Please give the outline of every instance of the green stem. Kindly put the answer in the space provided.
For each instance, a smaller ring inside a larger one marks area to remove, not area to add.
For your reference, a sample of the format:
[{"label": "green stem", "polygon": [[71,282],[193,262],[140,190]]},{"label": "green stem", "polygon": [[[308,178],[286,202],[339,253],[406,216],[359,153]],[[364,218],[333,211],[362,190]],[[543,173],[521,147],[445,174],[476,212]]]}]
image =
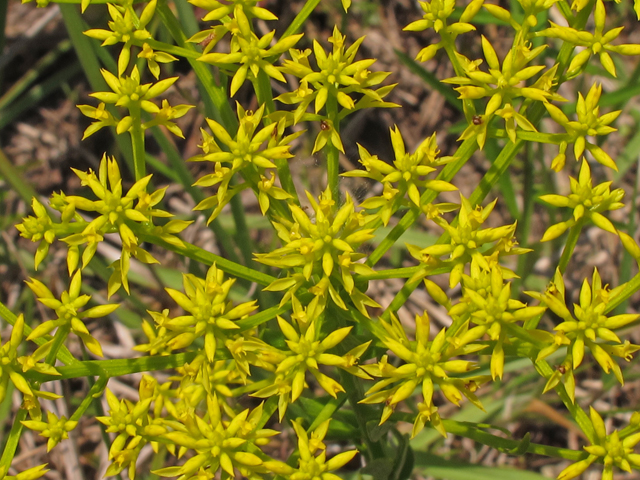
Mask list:
[{"label": "green stem", "polygon": [[[100,396],[104,390],[106,386],[108,381],[108,377],[104,376],[98,377],[98,379],[91,387],[89,391],[78,407],[69,419],[69,420],[74,421],[79,421],[82,416],[85,412],[98,396]],[[92,379],[89,375],[88,379]]]},{"label": "green stem", "polygon": [[[99,52],[103,51],[96,40],[88,37],[82,33],[88,28],[79,13],[79,8],[75,5],[67,5],[61,4],[59,7],[68,33],[77,56],[81,64],[85,74],[91,86],[91,90],[95,92],[106,91],[110,91],[109,87],[100,73],[100,64],[98,60]],[[115,128],[110,129],[121,153],[124,155],[128,168],[133,172],[133,158],[129,142],[126,142],[124,138],[116,133]],[[106,107],[109,112],[117,118],[119,115],[115,106],[109,104]]]},{"label": "green stem", "polygon": [[384,458],[384,450],[380,441],[373,441],[370,436],[367,426],[367,417],[363,409],[363,405],[359,403],[364,397],[364,393],[361,385],[353,375],[341,370],[340,372],[341,384],[346,390],[347,397],[355,415],[363,439],[368,451],[368,458],[370,461],[378,458]]},{"label": "green stem", "polygon": [[622,290],[617,292],[616,296],[612,296],[606,308],[604,313],[609,313],[618,306],[628,299],[640,289],[640,273],[638,273],[628,282],[624,286]]},{"label": "green stem", "polygon": [[[207,116],[221,123],[232,137],[237,129],[237,119],[230,105],[225,88],[217,84],[208,66],[192,57],[187,57],[188,60],[198,80],[198,85],[201,97],[205,105],[205,109]],[[156,11],[165,26],[178,45],[182,48],[196,52],[196,47],[191,43],[187,43],[187,38],[182,29],[180,23],[166,3],[166,0],[160,0],[157,5]]]},{"label": "green stem", "polygon": [[230,202],[233,216],[236,228],[236,241],[239,246],[242,253],[245,265],[249,266],[253,260],[252,256],[253,248],[250,232],[246,222],[245,209],[240,194],[233,196]]},{"label": "green stem", "polygon": [[308,433],[312,432],[322,423],[330,418],[332,418],[335,412],[340,409],[343,404],[348,400],[348,396],[344,394],[340,394],[335,398],[333,398],[328,401],[312,423],[307,430]]},{"label": "green stem", "polygon": [[145,177],[146,173],[145,144],[144,132],[142,126],[142,122],[140,105],[136,103],[129,106],[130,115],[132,118],[132,125],[130,131],[133,152],[135,180],[138,181]]},{"label": "green stem", "polygon": [[29,370],[22,375],[27,379],[38,381],[42,383],[50,381],[62,380],[93,376],[103,377],[107,378],[126,375],[134,373],[158,371],[181,367],[193,360],[202,351],[195,351],[185,353],[162,356],[142,357],[131,359],[92,360],[78,361],[75,365],[56,367],[60,375],[51,375],[39,373],[33,370]]},{"label": "green stem", "polygon": [[363,275],[358,275],[357,278],[365,281],[387,279],[398,278],[410,278],[422,267],[418,266],[410,267],[377,271],[371,274]]},{"label": "green stem", "polygon": [[50,365],[54,365],[57,357],[58,352],[64,343],[68,336],[71,328],[70,324],[66,324],[59,327],[54,336],[53,341],[51,348],[46,357],[45,362]]},{"label": "green stem", "polygon": [[[269,77],[263,70],[260,70],[257,78],[253,82],[258,104],[265,105],[265,109],[267,114],[273,113],[276,109],[273,99],[273,94]],[[295,198],[297,204],[298,198],[289,167],[288,159],[276,159],[275,162],[277,169],[278,177],[284,190]],[[269,124],[270,120],[266,119],[265,124]]]},{"label": "green stem", "polygon": [[[327,169],[328,185],[333,199],[336,203],[336,207],[340,205],[339,173],[339,151],[337,146],[334,145],[330,138],[326,145],[327,151]],[[327,117],[332,123],[332,127],[338,135],[340,131],[340,121],[338,115],[338,106],[336,94],[337,92],[332,89],[329,93],[327,100],[326,107]]]},{"label": "green stem", "polygon": [[[529,236],[533,215],[534,175],[534,170],[532,156],[533,150],[529,144],[527,147],[527,153],[524,158],[523,202],[524,204],[520,222],[518,224],[516,232],[516,237],[520,239],[520,242],[523,247],[529,246]],[[514,280],[513,291],[520,292],[520,285],[524,283],[529,272],[529,268],[530,262],[527,255],[520,255],[518,259],[517,273],[518,277]]]},{"label": "green stem", "polygon": [[[557,393],[572,416],[591,443],[594,443],[595,439],[595,434],[592,422],[579,405],[574,403],[568,395],[564,386],[562,383],[558,383],[555,388]],[[545,360],[534,362],[534,366],[543,377],[548,379],[554,372],[551,366]]]},{"label": "green stem", "polygon": [[266,115],[273,113],[276,110],[271,86],[269,76],[261,69],[259,72],[258,79],[252,78],[254,89],[259,105],[265,105],[265,111]]},{"label": "green stem", "polygon": [[28,411],[24,408],[20,408],[14,418],[13,424],[5,445],[0,462],[0,473],[6,474],[11,465],[11,463],[15,455],[19,442],[23,428],[22,421],[26,420]]},{"label": "green stem", "polygon": [[[511,453],[521,445],[521,441],[500,437],[479,429],[465,422],[461,422],[447,419],[443,419],[442,422],[447,432],[459,436],[472,439],[481,444],[490,446],[506,453]],[[576,461],[586,458],[587,452],[549,446],[541,444],[530,443],[527,449],[527,453],[533,453],[546,456]],[[413,422],[413,419],[408,417],[407,413],[393,413],[391,420],[395,418],[395,415],[407,415],[403,420]]]},{"label": "green stem", "polygon": [[273,282],[275,278],[269,275],[231,261],[223,257],[214,254],[194,245],[183,241],[183,247],[170,244],[162,240],[159,236],[147,233],[134,226],[133,231],[143,240],[160,246],[166,249],[208,265],[216,264],[219,268],[229,274],[266,286]]},{"label": "green stem", "polygon": [[[415,222],[418,218],[421,212],[417,207],[412,207],[369,256],[366,261],[366,265],[374,266],[395,243]],[[453,161],[447,164],[437,177],[438,180],[451,181],[455,175],[469,159],[478,148],[476,135],[462,142],[455,155]],[[425,205],[435,200],[437,193],[432,190],[426,190],[421,197],[421,204]],[[375,224],[370,227],[375,228]]]},{"label": "green stem", "polygon": [[[467,77],[464,71],[457,58],[456,51],[455,42],[446,32],[442,32],[441,37],[444,44],[444,48],[457,76]],[[471,123],[476,110],[473,100],[466,98],[462,100],[463,104],[463,110],[468,123]]]},{"label": "green stem", "polygon": [[306,21],[309,16],[320,2],[320,0],[307,0],[304,6],[288,27],[280,38],[282,39],[289,36],[297,33],[302,27]]},{"label": "green stem", "polygon": [[390,319],[390,315],[394,313],[406,303],[409,297],[414,290],[422,283],[422,278],[421,280],[410,282],[406,282],[402,288],[395,296],[392,301],[386,309],[380,317],[387,321]]},{"label": "green stem", "polygon": [[584,224],[584,219],[581,219],[571,228],[562,253],[558,266],[559,271],[564,274],[579,238],[582,228]]}]

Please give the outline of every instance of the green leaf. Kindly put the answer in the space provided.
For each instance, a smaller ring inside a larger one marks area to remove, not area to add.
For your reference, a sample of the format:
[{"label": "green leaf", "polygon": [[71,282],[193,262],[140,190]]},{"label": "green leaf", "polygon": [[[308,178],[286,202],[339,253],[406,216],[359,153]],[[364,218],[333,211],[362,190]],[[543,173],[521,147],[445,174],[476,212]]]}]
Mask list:
[{"label": "green leaf", "polygon": [[458,459],[450,460],[446,460],[438,456],[428,453],[414,452],[416,468],[421,474],[441,479],[452,480],[512,480],[516,478],[519,480],[543,480],[548,478],[537,473],[508,468],[488,467],[466,463]]}]

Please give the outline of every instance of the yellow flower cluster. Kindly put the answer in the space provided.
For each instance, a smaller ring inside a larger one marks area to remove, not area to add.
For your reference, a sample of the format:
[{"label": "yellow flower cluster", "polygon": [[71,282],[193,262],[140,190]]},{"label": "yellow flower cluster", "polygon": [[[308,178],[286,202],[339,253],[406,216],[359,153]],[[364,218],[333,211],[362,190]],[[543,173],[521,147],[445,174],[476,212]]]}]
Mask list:
[{"label": "yellow flower cluster", "polygon": [[[136,476],[138,459],[145,446],[166,460],[152,474],[184,480],[233,479],[338,480],[336,472],[359,455],[370,470],[385,461],[399,480],[409,479],[413,458],[408,440],[393,423],[413,422],[412,437],[431,427],[445,437],[452,431],[478,439],[478,429],[440,417],[447,401],[459,407],[464,398],[480,409],[483,384],[504,379],[509,357],[529,358],[543,378],[545,392],[555,389],[590,443],[579,456],[553,450],[553,454],[578,460],[560,473],[559,480],[573,479],[597,463],[604,463],[603,479],[613,479],[614,466],[626,471],[639,467],[640,414],[625,428],[607,435],[602,416],[591,407],[588,417],[575,393],[578,369],[591,359],[623,384],[625,375],[617,359],[631,360],[640,347],[623,338],[623,329],[640,320],[640,315],[610,311],[640,288],[638,277],[611,290],[596,271],[582,285],[575,305],[565,288],[567,265],[584,226],[592,224],[615,235],[640,265],[640,246],[605,214],[623,207],[624,189],[611,189],[611,182],[594,183],[590,159],[616,171],[616,162],[594,138],[611,134],[620,111],[601,113],[602,83],[576,95],[575,120],[555,103],[567,101],[557,93],[562,82],[583,75],[596,54],[607,73],[617,75],[611,54],[638,55],[640,45],[613,45],[622,27],[606,30],[605,2],[576,0],[571,7],[555,0],[519,0],[520,13],[477,0],[462,5],[454,0],[419,1],[423,16],[405,28],[409,33],[433,28],[440,40],[422,49],[416,58],[423,63],[446,54],[455,73],[443,83],[455,85],[467,123],[454,156],[441,156],[435,132],[411,147],[396,126],[390,130],[393,158],[382,158],[358,145],[361,169],[340,173],[346,141],[339,126],[349,115],[361,109],[398,107],[387,99],[395,85],[384,84],[389,76],[360,54],[365,37],[352,42],[335,26],[326,44],[296,33],[318,2],[309,0],[285,33],[257,27],[278,18],[257,0],[191,0],[211,25],[187,39],[170,7],[154,0],[138,9],[131,0],[108,4],[108,29],[89,29],[84,35],[120,49],[113,71],[100,71],[110,91],[91,93],[97,104],[77,106],[92,122],[83,135],[87,137],[105,127],[131,138],[131,177],[114,158],[104,155],[97,171],[74,169],[83,189],[77,194],[54,193],[47,204],[33,198],[33,213],[16,226],[21,236],[38,244],[33,265],[37,269],[59,245],[66,250],[69,287],[60,293],[34,277],[26,283],[40,303],[56,314],[29,329],[22,314],[15,318],[0,310],[14,324],[9,340],[0,346],[0,401],[13,385],[24,400],[0,463],[0,480],[34,480],[47,473],[43,465],[12,476],[8,470],[22,427],[41,433],[49,450],[69,435],[94,400],[105,392],[108,411],[96,418],[113,437],[106,476]],[[547,228],[541,242],[561,239],[569,231],[555,274],[545,291],[524,292],[541,304],[532,307],[518,298],[520,282],[510,258],[532,251],[517,245],[518,222],[495,220],[496,201],[483,205],[483,200],[526,142],[556,145],[559,152],[547,168],[559,174],[565,167],[570,144],[580,169],[567,194],[538,194],[535,199],[570,213]],[[116,241],[121,251],[106,279],[106,296],[136,294],[130,281],[132,260],[155,265],[159,247],[191,260],[180,289],[170,288],[141,325],[147,339],[134,347],[146,356],[130,359],[76,360],[65,346],[71,333],[96,357],[105,354],[88,320],[117,316],[128,304],[108,304],[86,284],[107,241]],[[183,138],[181,123],[194,105],[172,105],[166,97],[178,82],[177,76],[163,78],[168,65],[180,57],[189,60],[198,79],[207,114],[199,155],[190,158],[211,168],[194,182],[186,166],[177,173],[196,204],[192,219],[175,219],[165,202],[167,187],[155,188],[146,172],[145,132],[159,127]],[[287,162],[299,152],[305,121],[317,127],[307,153],[326,155],[327,189],[299,196]],[[57,378],[99,377],[70,418],[48,411],[45,419],[38,399],[56,399],[39,386]],[[441,193],[456,191],[454,174],[484,145],[501,148],[489,171],[469,198],[461,194],[459,203],[436,200]],[[457,36],[473,36],[481,9],[514,31],[507,51],[496,48],[487,36],[477,36],[483,59],[470,59],[458,51]],[[438,241],[402,247],[404,268],[388,269],[376,264],[403,234],[423,221],[443,231]],[[399,311],[413,289],[424,284],[430,298],[444,307],[451,323],[438,329],[425,311],[410,320]],[[218,256],[179,238],[201,211],[209,211],[208,221],[230,258]],[[254,244],[242,202],[251,192],[275,234]],[[108,377],[143,372],[136,401],[118,399],[106,386]],[[404,278],[405,284],[389,305],[380,305],[368,290],[369,280]],[[290,424],[296,450],[285,463],[268,444]],[[339,175],[377,184],[362,202],[340,189]],[[538,25],[555,3],[571,26]],[[251,87],[258,101],[251,110],[237,102],[235,115],[229,103]],[[233,215],[242,264],[221,223]],[[347,438],[350,445],[331,457],[326,442]],[[539,39],[562,43],[552,64],[543,60],[551,49]],[[505,440],[482,431],[481,441],[504,450]],[[544,114],[565,132],[545,133]],[[174,38],[176,45],[159,41],[159,24]],[[21,355],[24,340],[39,345],[32,353]],[[162,381],[147,372],[174,369]],[[562,362],[554,371],[546,361],[559,354]],[[447,292],[432,277],[446,275]],[[592,12],[594,33],[584,31]],[[279,95],[274,98],[271,80],[278,82]],[[538,444],[531,451],[550,453]],[[351,0],[341,0],[346,13]]]}]

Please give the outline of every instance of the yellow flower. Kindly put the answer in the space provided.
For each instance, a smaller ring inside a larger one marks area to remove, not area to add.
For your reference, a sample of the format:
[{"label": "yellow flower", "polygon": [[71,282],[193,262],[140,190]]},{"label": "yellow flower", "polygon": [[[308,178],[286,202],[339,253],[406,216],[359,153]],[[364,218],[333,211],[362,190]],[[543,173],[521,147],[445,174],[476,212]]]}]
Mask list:
[{"label": "yellow flower", "polygon": [[366,274],[372,272],[371,268],[359,262],[366,255],[357,253],[356,249],[365,242],[373,238],[372,229],[366,227],[374,217],[356,211],[353,201],[348,194],[344,203],[340,208],[336,208],[330,189],[326,188],[317,202],[307,191],[307,197],[310,202],[313,219],[301,208],[293,204],[288,204],[293,217],[293,222],[282,220],[273,224],[284,246],[267,253],[255,254],[257,262],[284,269],[292,269],[294,273],[273,282],[265,289],[272,291],[288,290],[281,303],[287,302],[301,285],[297,275],[301,273],[310,290],[316,297],[316,301],[322,312],[329,296],[340,308],[347,310],[347,306],[341,298],[338,289],[343,288],[350,296],[355,306],[363,314],[368,316],[366,306],[378,306],[378,304],[368,297],[355,286],[353,274]]},{"label": "yellow flower", "polygon": [[496,342],[492,350],[490,368],[493,379],[502,378],[504,367],[504,344],[509,343],[508,336],[512,325],[536,317],[545,311],[547,307],[529,307],[525,304],[511,297],[511,283],[504,283],[503,275],[508,274],[495,262],[489,272],[475,270],[472,277],[463,274],[463,300],[449,309],[449,313],[454,319],[459,316],[470,320],[476,326],[458,336],[455,340],[464,345],[481,339],[486,333],[491,340]]},{"label": "yellow flower", "polygon": [[[450,269],[449,284],[451,289],[458,284],[462,278],[465,265],[471,262],[486,271],[490,270],[490,260],[505,255],[517,255],[525,253],[530,250],[514,247],[516,243],[514,236],[516,224],[492,228],[481,229],[480,226],[486,221],[496,204],[497,200],[485,207],[478,206],[475,210],[466,198],[461,195],[461,206],[457,225],[453,226],[439,216],[432,219],[450,235],[449,243],[436,244],[422,249],[417,246],[406,244],[410,254],[421,262],[421,267],[414,275],[410,281],[414,281],[424,277],[434,268],[443,267]],[[482,247],[488,244],[494,244],[487,249]],[[448,255],[446,259],[439,258]]]},{"label": "yellow flower", "polygon": [[[273,473],[294,479],[340,480],[338,476],[329,472],[341,468],[354,458],[358,451],[351,450],[340,453],[326,461],[326,450],[322,441],[327,432],[331,420],[326,420],[311,433],[311,438],[298,421],[291,421],[298,440],[299,459],[297,468],[280,461],[272,460],[264,462],[264,466]],[[321,452],[316,455],[317,449]]]},{"label": "yellow flower", "polygon": [[[50,290],[41,282],[32,278],[26,283],[36,295],[41,303],[55,311],[58,318],[54,320],[49,320],[41,324],[32,331],[27,340],[31,340],[45,336],[55,329],[63,329],[65,337],[71,331],[81,338],[87,349],[97,356],[102,356],[102,349],[99,342],[90,334],[82,320],[107,316],[117,309],[120,304],[113,304],[99,305],[86,310],[80,311],[91,299],[91,295],[80,295],[82,283],[81,270],[77,270],[71,279],[69,290],[62,293],[60,300],[56,299]],[[52,344],[53,340],[48,341]]]},{"label": "yellow flower", "polygon": [[[191,457],[181,466],[167,467],[151,472],[163,477],[172,477],[179,476],[184,479],[198,479],[203,478],[198,472],[207,471],[213,476],[219,471],[222,479],[233,479],[237,468],[244,477],[253,477],[257,474],[265,472],[262,458],[251,451],[256,445],[266,443],[271,436],[276,435],[277,431],[258,428],[263,409],[262,404],[252,410],[247,409],[233,416],[228,420],[223,419],[217,395],[207,395],[207,419],[191,414],[181,429],[166,433],[162,436],[179,447],[182,451],[193,450],[195,455]],[[225,413],[232,413],[225,409]]]},{"label": "yellow flower", "polygon": [[604,464],[601,480],[613,480],[613,467],[615,466],[626,472],[631,472],[632,466],[636,468],[640,467],[640,455],[633,452],[634,448],[640,441],[640,433],[634,433],[621,438],[621,434],[616,430],[607,436],[604,421],[598,412],[590,405],[590,417],[595,433],[595,438],[592,444],[583,448],[590,454],[587,458],[571,465],[563,470],[558,476],[557,480],[569,480],[576,477],[582,473],[592,464],[597,461]]},{"label": "yellow flower", "polygon": [[414,153],[406,152],[404,141],[397,126],[391,132],[391,138],[395,156],[392,164],[381,160],[376,156],[371,154],[363,147],[359,145],[360,161],[366,170],[355,170],[341,174],[345,176],[370,178],[381,182],[385,187],[382,195],[369,198],[362,203],[361,207],[367,209],[379,208],[378,213],[386,226],[391,216],[400,206],[411,206],[424,207],[421,197],[426,189],[438,192],[458,190],[455,186],[445,181],[423,178],[436,171],[437,166],[441,166],[451,161],[452,157],[438,157],[440,152],[437,145],[435,133],[420,144]]},{"label": "yellow flower", "polygon": [[[0,401],[4,400],[7,392],[9,381],[22,393],[25,399],[33,399],[37,404],[36,396],[50,400],[60,398],[60,396],[52,393],[37,390],[31,384],[22,374],[25,372],[32,369],[37,372],[52,375],[59,375],[55,368],[49,365],[39,362],[50,351],[45,347],[38,350],[30,357],[18,357],[18,349],[22,342],[24,327],[24,318],[21,313],[17,318],[16,322],[12,330],[10,339],[0,347]],[[39,405],[30,409],[30,413],[40,414]]]},{"label": "yellow flower", "polygon": [[291,35],[279,40],[272,45],[275,29],[259,39],[251,29],[249,22],[240,5],[237,5],[234,10],[239,28],[235,31],[231,44],[231,53],[206,53],[197,60],[221,67],[240,65],[237,69],[230,84],[230,96],[234,96],[250,74],[255,81],[260,71],[264,72],[270,77],[285,83],[284,75],[272,64],[272,58],[276,58],[294,46],[304,34]]},{"label": "yellow flower", "polygon": [[456,0],[432,0],[430,1],[420,1],[419,4],[424,13],[423,18],[411,23],[404,28],[405,31],[422,31],[431,28],[441,36],[441,41],[430,45],[422,49],[418,54],[416,58],[418,61],[425,62],[434,57],[437,51],[449,44],[453,44],[458,35],[476,30],[474,26],[468,22],[472,19],[482,6],[484,0],[474,0],[467,5],[460,17],[460,21],[449,25],[448,23],[449,17],[453,14],[456,4]]},{"label": "yellow flower", "polygon": [[446,432],[440,423],[437,408],[433,402],[434,386],[438,385],[448,400],[458,406],[463,395],[479,408],[483,408],[479,400],[467,385],[471,380],[484,381],[479,377],[475,379],[450,377],[449,373],[458,374],[469,372],[477,368],[477,364],[471,361],[453,358],[462,355],[471,354],[483,349],[483,345],[465,344],[463,340],[457,347],[446,338],[446,328],[442,329],[433,340],[429,340],[430,333],[430,320],[426,312],[421,316],[416,315],[416,342],[410,342],[402,326],[396,317],[392,314],[390,323],[380,320],[387,334],[379,340],[395,355],[399,357],[404,363],[397,367],[389,363],[386,355],[376,364],[361,365],[361,369],[373,376],[384,378],[366,392],[367,397],[359,402],[367,404],[384,403],[380,425],[388,420],[398,404],[411,396],[416,388],[422,388],[423,401],[420,405],[420,412],[415,421],[412,436],[417,435],[427,421],[431,421],[441,434],[446,437]]},{"label": "yellow flower", "polygon": [[560,152],[553,161],[552,167],[555,171],[559,171],[563,168],[565,161],[565,153],[568,143],[574,143],[574,153],[576,161],[583,155],[585,148],[590,152],[599,163],[617,171],[617,166],[611,157],[598,145],[589,141],[586,137],[606,135],[617,130],[609,125],[620,115],[621,111],[614,111],[600,116],[600,109],[598,105],[602,91],[602,84],[593,84],[585,98],[579,91],[576,107],[577,121],[570,121],[561,109],[549,103],[544,105],[552,118],[567,131],[566,135],[561,135]]},{"label": "yellow flower", "polygon": [[[111,4],[107,4],[112,20],[108,23],[111,30],[91,29],[83,33],[89,37],[103,41],[102,46],[113,45],[120,42],[124,44],[121,50],[118,60],[118,75],[122,75],[125,71],[130,61],[131,48],[134,44],[140,46],[143,41],[151,38],[151,35],[145,28],[152,18],[155,12],[157,0],[151,0],[144,9],[139,18],[131,7],[125,8]],[[82,0],[83,12],[90,0]]]},{"label": "yellow flower", "polygon": [[281,421],[289,404],[295,402],[303,392],[306,383],[305,378],[307,370],[313,375],[320,386],[335,399],[338,392],[344,392],[344,388],[337,382],[320,371],[319,365],[337,366],[345,369],[356,375],[369,378],[354,367],[358,359],[366,350],[370,342],[365,343],[355,348],[344,357],[326,352],[344,340],[351,331],[352,327],[341,328],[332,332],[323,339],[319,339],[320,322],[312,321],[304,326],[305,330],[301,329],[300,333],[282,317],[278,316],[278,323],[286,339],[286,343],[289,348],[289,352],[277,352],[277,366],[272,384],[254,393],[253,396],[266,398],[275,395],[280,395],[279,410],[279,417]]},{"label": "yellow flower", "polygon": [[[574,371],[582,362],[585,354],[585,347],[588,347],[597,362],[606,373],[612,371],[619,382],[624,383],[621,369],[612,357],[618,357],[630,361],[634,352],[640,350],[640,346],[624,343],[613,331],[624,327],[640,318],[639,314],[624,314],[607,317],[604,313],[610,300],[611,294],[607,287],[603,286],[598,270],[594,269],[591,286],[585,278],[580,293],[580,303],[574,305],[573,315],[566,306],[564,281],[559,270],[555,274],[554,280],[544,294],[536,292],[525,292],[529,295],[539,300],[564,321],[553,328],[557,333],[546,340],[551,344],[539,352],[537,360],[541,360],[562,347],[566,346],[566,355],[563,364],[566,370]],[[574,400],[574,388],[573,377],[563,373],[563,381],[569,380],[572,384],[565,386],[570,397]],[[545,391],[554,387],[560,379],[557,374],[548,380]]]},{"label": "yellow flower", "polygon": [[619,234],[613,225],[602,213],[609,210],[616,210],[625,206],[620,201],[625,193],[623,189],[610,190],[610,182],[605,182],[594,187],[592,185],[591,171],[587,161],[583,159],[578,179],[570,178],[571,193],[566,196],[552,194],[540,196],[540,200],[556,207],[568,207],[573,209],[572,217],[568,220],[551,226],[547,229],[541,240],[543,242],[552,240],[558,237],[578,222],[588,220],[603,230],[615,234]]},{"label": "yellow flower", "polygon": [[32,430],[39,431],[41,436],[48,438],[47,447],[47,453],[62,440],[68,438],[68,432],[74,429],[77,425],[78,421],[70,421],[65,417],[63,416],[59,418],[51,412],[47,412],[47,422],[30,420],[32,421],[22,421],[21,423],[28,428]]},{"label": "yellow flower", "polygon": [[[620,34],[624,27],[618,27],[605,32],[604,29],[606,21],[606,9],[602,0],[597,0],[594,13],[595,29],[593,34],[585,31],[579,31],[573,28],[558,25],[550,21],[551,27],[535,33],[536,35],[560,39],[573,45],[585,47],[574,56],[567,70],[567,77],[573,78],[582,72],[592,55],[599,55],[601,64],[612,76],[616,76],[615,65],[609,53],[613,52],[624,55],[640,55],[640,45],[632,44],[610,45]],[[579,3],[575,0],[574,4]]]}]

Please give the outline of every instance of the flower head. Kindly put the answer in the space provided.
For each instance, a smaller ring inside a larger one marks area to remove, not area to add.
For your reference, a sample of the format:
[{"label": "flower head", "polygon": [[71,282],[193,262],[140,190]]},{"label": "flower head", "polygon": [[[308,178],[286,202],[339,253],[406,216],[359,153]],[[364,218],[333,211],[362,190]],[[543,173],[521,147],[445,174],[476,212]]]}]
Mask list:
[{"label": "flower head", "polygon": [[[32,331],[26,340],[33,340],[45,336],[58,327],[66,330],[65,336],[70,331],[80,337],[87,349],[97,356],[102,356],[102,349],[99,342],[91,335],[84,324],[83,319],[99,318],[110,314],[118,308],[119,304],[109,304],[96,306],[82,311],[81,310],[91,299],[91,295],[81,295],[82,278],[81,270],[77,270],[71,279],[69,290],[62,292],[60,299],[56,299],[50,290],[40,281],[32,278],[27,284],[36,295],[41,303],[55,311],[58,318],[54,320],[49,320],[41,324]],[[48,341],[52,344],[53,340]]]},{"label": "flower head", "polygon": [[272,460],[265,462],[264,466],[273,473],[297,480],[336,480],[341,478],[330,472],[341,468],[354,458],[359,451],[355,450],[346,451],[336,455],[330,459],[326,460],[326,450],[322,442],[328,430],[330,419],[321,424],[309,435],[298,421],[291,421],[298,440],[299,459],[297,468],[280,461]]},{"label": "flower head", "polygon": [[423,401],[419,405],[420,412],[415,421],[412,436],[421,431],[427,421],[431,421],[435,428],[446,437],[436,406],[433,402],[434,386],[438,386],[449,401],[458,406],[463,396],[482,409],[481,403],[469,387],[470,378],[456,378],[455,375],[468,372],[477,368],[476,364],[471,361],[453,358],[462,355],[471,354],[483,349],[483,345],[464,344],[455,345],[448,338],[444,327],[433,340],[429,340],[430,321],[426,312],[421,316],[416,315],[416,342],[410,342],[402,326],[396,317],[392,315],[390,323],[380,320],[387,335],[379,339],[386,347],[404,362],[397,367],[390,363],[386,354],[377,364],[361,365],[362,369],[369,374],[382,379],[366,392],[367,397],[359,403],[385,403],[380,424],[384,423],[391,415],[399,403],[411,396],[416,388],[422,388]]},{"label": "flower head", "polygon": [[559,171],[563,168],[566,158],[565,153],[568,143],[574,143],[574,153],[576,161],[583,155],[585,149],[589,151],[599,163],[617,171],[617,167],[614,161],[602,148],[588,140],[588,137],[607,135],[617,130],[609,125],[620,115],[621,111],[615,111],[600,115],[600,108],[598,104],[602,93],[602,84],[593,84],[585,98],[579,91],[576,107],[577,121],[572,121],[556,106],[546,102],[545,106],[551,117],[567,131],[560,144],[560,152],[554,159],[552,163],[552,169]]},{"label": "flower head", "polygon": [[613,372],[617,380],[622,384],[624,383],[621,370],[613,357],[620,357],[630,362],[633,352],[640,350],[640,346],[624,342],[616,335],[615,331],[639,319],[639,314],[623,314],[607,317],[605,311],[612,296],[606,285],[603,286],[598,270],[594,269],[591,285],[585,278],[581,289],[579,304],[573,304],[573,315],[566,306],[564,281],[559,270],[555,274],[554,280],[544,294],[536,292],[526,292],[531,296],[538,299],[563,320],[554,329],[557,333],[553,335],[549,334],[547,339],[549,346],[539,351],[537,360],[545,358],[562,347],[566,347],[566,352],[563,371],[553,375],[548,381],[544,391],[551,389],[562,380],[570,397],[574,399],[574,388],[573,371],[583,362],[586,346],[605,373]]},{"label": "flower head", "polygon": [[413,154],[406,151],[404,141],[398,127],[390,131],[395,157],[392,163],[388,163],[371,154],[363,147],[359,145],[360,161],[366,170],[355,170],[342,174],[343,176],[371,178],[380,182],[384,185],[383,195],[368,198],[361,206],[366,209],[380,208],[378,212],[384,224],[387,224],[392,214],[402,205],[410,206],[412,204],[418,207],[425,207],[421,197],[425,190],[431,190],[437,192],[457,190],[455,186],[445,181],[424,178],[435,171],[438,167],[451,161],[452,157],[445,157],[439,158],[440,151],[437,146],[435,133],[430,137],[426,138],[416,149]]},{"label": "flower head", "polygon": [[621,189],[610,190],[611,182],[605,182],[593,187],[590,168],[587,161],[583,159],[578,179],[570,178],[571,193],[567,196],[555,195],[544,195],[539,198],[543,201],[556,207],[568,207],[573,209],[572,217],[566,221],[550,226],[545,233],[541,241],[548,241],[558,237],[578,222],[587,220],[604,230],[614,234],[618,233],[613,225],[602,213],[606,211],[620,209],[625,205],[620,202],[625,192]]},{"label": "flower head", "polygon": [[582,473],[592,464],[597,461],[605,465],[602,475],[602,480],[612,480],[615,466],[626,472],[631,472],[632,466],[636,468],[640,467],[640,455],[633,452],[634,448],[640,441],[640,433],[635,433],[624,437],[616,430],[607,436],[604,421],[598,412],[590,405],[590,417],[595,433],[595,438],[591,445],[583,448],[590,454],[587,458],[571,465],[563,470],[558,476],[558,480],[569,480],[578,476]]},{"label": "flower head", "polygon": [[366,305],[379,306],[355,286],[353,275],[371,273],[371,268],[357,261],[365,257],[355,251],[359,246],[373,237],[373,230],[366,227],[372,218],[360,212],[356,212],[353,201],[348,194],[342,207],[337,208],[331,194],[331,190],[327,188],[317,201],[307,192],[307,196],[311,206],[312,216],[294,204],[288,204],[294,221],[282,220],[273,223],[284,246],[269,253],[256,254],[257,261],[275,267],[293,270],[287,277],[275,281],[266,289],[276,291],[289,290],[281,302],[287,302],[301,285],[301,281],[308,284],[322,310],[329,296],[342,310],[347,308],[339,293],[338,288],[343,288],[349,295],[360,312],[367,316]]}]

